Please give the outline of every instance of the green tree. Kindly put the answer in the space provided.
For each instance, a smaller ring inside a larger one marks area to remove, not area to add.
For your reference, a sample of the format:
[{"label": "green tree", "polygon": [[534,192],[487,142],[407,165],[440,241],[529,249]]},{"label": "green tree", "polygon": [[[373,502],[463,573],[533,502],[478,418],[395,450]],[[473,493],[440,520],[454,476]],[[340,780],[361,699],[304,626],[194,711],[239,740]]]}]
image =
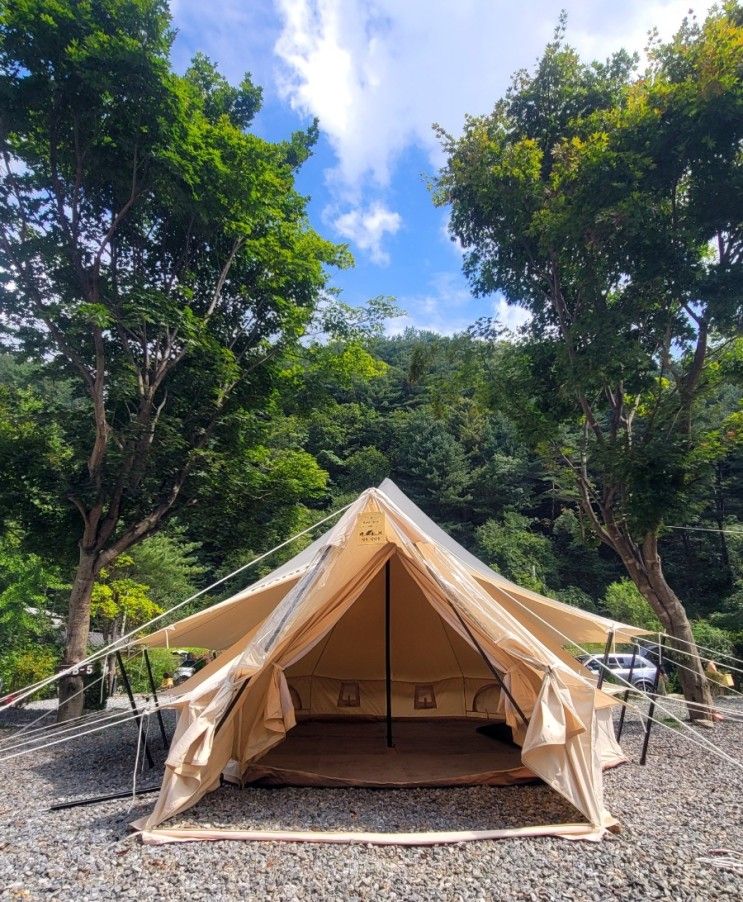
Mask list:
[{"label": "green tree", "polygon": [[597,607],[591,596],[578,587],[570,585],[556,593],[556,597],[561,601],[567,604],[592,612],[597,612]]},{"label": "green tree", "polygon": [[39,641],[48,641],[54,638],[54,626],[49,598],[56,592],[68,588],[61,580],[59,574],[38,555],[24,552],[9,532],[0,543],[0,653],[4,654],[10,651],[25,648]]},{"label": "green tree", "polygon": [[644,629],[660,630],[660,623],[650,606],[647,600],[638,589],[634,582],[628,579],[623,579],[609,585],[602,600],[602,607],[609,616],[618,621],[635,625]]},{"label": "green tree", "polygon": [[398,428],[396,452],[397,472],[405,490],[428,510],[434,507],[444,519],[459,519],[462,511],[469,500],[469,465],[463,449],[441,420],[435,418],[429,409],[421,408],[412,413],[398,416],[396,424]]},{"label": "green tree", "polygon": [[168,609],[196,592],[201,578],[205,573],[207,568],[199,561],[197,554],[201,547],[200,543],[187,541],[184,527],[171,523],[163,531],[148,538],[131,549],[129,556],[133,563],[132,577],[147,586],[150,598],[161,608]]},{"label": "green tree", "polygon": [[372,486],[377,486],[390,474],[390,463],[388,459],[379,449],[372,447],[367,447],[354,451],[344,462],[344,471],[340,481],[342,486],[349,491],[362,491]]},{"label": "green tree", "polygon": [[152,600],[149,586],[132,578],[131,573],[135,568],[135,562],[129,555],[121,554],[111,569],[102,567],[91,593],[91,619],[100,626],[106,646],[124,633],[126,627],[131,629],[148,621],[164,610]]},{"label": "green tree", "polygon": [[[652,49],[649,70],[633,81],[633,58],[621,52],[603,64],[584,65],[564,41],[564,22],[533,73],[520,71],[491,116],[468,119],[460,140],[442,135],[449,162],[440,175],[438,201],[452,204],[451,229],[466,247],[465,269],[478,293],[499,291],[531,312],[531,338],[509,354],[498,390],[532,442],[559,472],[598,538],[615,552],[667,631],[682,643],[694,641],[685,608],[664,575],[658,543],[664,525],[684,516],[687,487],[740,437],[743,412],[736,406],[709,429],[699,422],[699,409],[740,315],[743,239],[740,223],[743,120],[741,10],[730,3],[700,26],[686,22],[672,43]],[[712,704],[699,657],[681,677],[687,699]]]},{"label": "green tree", "polygon": [[475,531],[480,554],[488,564],[514,582],[542,593],[549,593],[548,585],[555,582],[556,564],[549,538],[529,529],[530,523],[528,518],[513,511],[506,511],[501,520],[489,520]]},{"label": "green tree", "polygon": [[[261,97],[248,77],[235,89],[201,56],[181,78],[172,71],[168,58],[173,34],[165,0],[127,0],[82,4],[73,0],[11,0],[0,7],[0,254],[1,302],[11,344],[42,361],[47,372],[74,383],[76,401],[60,424],[72,453],[63,473],[65,497],[78,516],[79,556],[70,596],[65,664],[72,664],[84,656],[89,627],[91,591],[98,574],[187,503],[200,501],[198,476],[209,474],[231,448],[233,419],[243,408],[259,408],[270,389],[277,359],[304,332],[326,282],[324,265],[345,262],[345,252],[320,238],[306,223],[306,200],[294,190],[294,172],[309,154],[317,128],[274,145],[246,131]],[[60,685],[60,718],[78,714],[80,703],[66,702],[80,687],[80,679],[69,677]]]},{"label": "green tree", "polygon": [[56,593],[67,588],[54,568],[50,567],[39,555],[23,551],[18,540],[10,529],[0,543],[0,676],[1,694],[20,689],[53,673],[59,657],[59,620],[54,618],[50,602]]}]

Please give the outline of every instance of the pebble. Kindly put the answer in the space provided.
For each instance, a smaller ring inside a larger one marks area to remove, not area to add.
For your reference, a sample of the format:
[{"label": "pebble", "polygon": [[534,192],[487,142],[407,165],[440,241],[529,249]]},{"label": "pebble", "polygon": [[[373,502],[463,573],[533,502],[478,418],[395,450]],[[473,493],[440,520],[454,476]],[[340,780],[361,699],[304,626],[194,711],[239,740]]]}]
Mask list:
[{"label": "pebble", "polygon": [[[127,825],[150,810],[155,797],[128,798],[57,812],[47,811],[51,802],[130,789],[137,731],[130,723],[0,764],[0,899],[17,900],[203,900],[462,900],[582,900],[702,900],[741,901],[742,872],[709,863],[721,848],[743,863],[743,770],[684,740],[681,731],[654,726],[647,767],[637,765],[642,741],[642,723],[635,714],[628,716],[622,745],[631,762],[604,774],[605,805],[622,823],[622,832],[596,844],[543,837],[429,847],[231,842],[144,846]],[[519,786],[384,790],[341,788],[222,788],[173,821],[171,825],[275,829],[337,829],[361,831],[482,829],[577,820],[569,803],[542,784]],[[729,720],[697,735],[738,760],[743,743],[743,723]],[[158,784],[165,756],[154,724],[149,725],[156,770],[139,776],[139,786]],[[732,715],[743,722],[743,700],[723,702]],[[33,706],[11,715],[21,724],[42,710]],[[0,743],[10,736],[0,723]]]}]

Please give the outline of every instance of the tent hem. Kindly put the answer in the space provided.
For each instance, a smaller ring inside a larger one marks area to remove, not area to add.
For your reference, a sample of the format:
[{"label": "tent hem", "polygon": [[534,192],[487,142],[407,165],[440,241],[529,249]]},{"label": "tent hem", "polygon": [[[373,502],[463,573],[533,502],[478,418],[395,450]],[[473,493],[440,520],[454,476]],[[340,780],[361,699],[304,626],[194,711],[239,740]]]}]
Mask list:
[{"label": "tent hem", "polygon": [[241,830],[200,829],[196,828],[176,829],[138,830],[144,844],[158,845],[181,842],[218,841],[298,842],[310,843],[418,846],[444,845],[475,841],[552,836],[575,840],[600,842],[607,831],[606,827],[588,824],[572,823],[489,830],[382,833],[378,832]]}]

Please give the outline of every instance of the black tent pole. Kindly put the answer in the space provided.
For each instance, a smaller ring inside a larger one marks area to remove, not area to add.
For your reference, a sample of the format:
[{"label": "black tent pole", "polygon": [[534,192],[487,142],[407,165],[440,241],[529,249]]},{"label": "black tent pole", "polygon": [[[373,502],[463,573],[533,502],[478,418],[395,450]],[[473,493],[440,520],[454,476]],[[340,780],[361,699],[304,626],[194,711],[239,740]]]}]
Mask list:
[{"label": "black tent pole", "polygon": [[243,695],[250,683],[251,677],[247,677],[243,682],[239,690],[234,695],[218,721],[215,728],[215,736],[219,733],[230,714],[237,703]]},{"label": "black tent pole", "polygon": [[[617,741],[621,740],[625,718],[627,705],[629,697],[630,687],[628,686],[624,693],[624,702],[620,713],[618,726],[616,736]],[[638,651],[638,646],[635,642],[633,645],[633,651],[627,681],[631,685]]]},{"label": "black tent pole", "polygon": [[[132,789],[99,796],[80,798],[73,800],[54,804],[49,807],[48,811],[56,811],[96,804],[102,802],[123,798],[132,798]],[[136,797],[161,791],[161,785],[136,789]]]},{"label": "black tent pole", "polygon": [[614,631],[612,631],[608,634],[603,657],[603,665],[600,670],[597,683],[597,689],[601,690],[604,680],[604,678],[608,669],[608,659],[614,640]]},{"label": "black tent pole", "polygon": [[169,746],[169,742],[162,714],[159,705],[159,700],[157,694],[152,668],[147,649],[144,647],[144,656],[148,674],[148,678],[153,697],[157,708],[157,713],[159,724],[164,746],[167,750]]},{"label": "black tent pole", "polygon": [[385,565],[385,670],[386,692],[386,725],[387,747],[393,749],[392,720],[392,698],[391,675],[391,639],[390,606],[390,561],[388,559]]},{"label": "black tent pole", "polygon": [[[135,714],[135,720],[139,729],[141,729],[141,715],[135,701],[129,680],[127,672],[124,666],[123,658],[120,651],[116,650],[116,655],[120,670],[127,694],[129,698],[130,704]],[[145,737],[144,746],[149,767],[154,768],[154,762],[146,739]]]},{"label": "black tent pole", "polygon": [[646,727],[639,765],[646,765],[648,748],[655,709],[656,700],[659,688],[661,675],[663,644],[663,641],[661,637],[659,645],[659,650],[658,661],[650,703],[648,709]]},{"label": "black tent pole", "polygon": [[529,722],[524,712],[506,685],[501,675],[484,650],[472,632],[451,600],[447,599],[450,607],[458,619],[468,636],[473,645],[480,654],[483,660],[519,715],[525,727],[528,728]]}]

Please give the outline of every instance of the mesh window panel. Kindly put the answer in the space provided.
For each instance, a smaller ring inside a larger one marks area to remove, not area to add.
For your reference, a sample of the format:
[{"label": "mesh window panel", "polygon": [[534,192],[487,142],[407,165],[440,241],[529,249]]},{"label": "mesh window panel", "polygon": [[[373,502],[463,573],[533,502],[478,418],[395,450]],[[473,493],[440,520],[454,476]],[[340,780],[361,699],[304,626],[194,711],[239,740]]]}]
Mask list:
[{"label": "mesh window panel", "polygon": [[415,686],[414,709],[432,709],[437,707],[433,684],[419,684]]},{"label": "mesh window panel", "polygon": [[337,706],[340,707],[360,707],[360,688],[358,682],[342,682],[341,684]]}]

